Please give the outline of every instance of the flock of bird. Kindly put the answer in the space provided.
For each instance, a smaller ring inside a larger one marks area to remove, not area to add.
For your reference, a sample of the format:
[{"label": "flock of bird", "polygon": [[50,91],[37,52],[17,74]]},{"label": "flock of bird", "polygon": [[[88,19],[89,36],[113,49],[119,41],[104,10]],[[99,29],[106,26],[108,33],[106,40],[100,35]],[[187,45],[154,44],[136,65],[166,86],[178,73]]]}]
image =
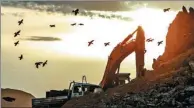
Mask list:
[{"label": "flock of bird", "polygon": [[[42,65],[43,68],[47,63],[48,60],[44,61],[46,62],[35,62],[36,69],[37,68],[39,68],[39,65],[43,64]],[[4,97],[1,99],[3,99],[8,102],[11,102],[15,101],[15,98],[9,97]],[[20,35],[21,30],[18,30],[18,31],[14,33],[14,37],[18,37],[16,36]],[[74,13],[75,16],[79,13],[79,9],[76,9],[71,12]],[[151,38],[149,38],[145,40],[147,41],[145,42],[151,42],[155,40]],[[91,46],[93,44],[94,40],[92,40],[88,42],[88,46]],[[22,22],[25,20],[21,19],[23,20],[18,21],[18,24],[19,26],[24,23]],[[23,54],[22,54],[18,57],[20,61],[21,60],[23,59]],[[110,42],[106,42],[105,44],[104,42],[104,46],[106,46],[110,45]],[[168,9],[163,9],[164,12],[166,12],[170,10],[170,8],[166,8]],[[14,44],[16,47],[19,43],[19,41],[16,41]],[[163,41],[159,41],[158,44],[158,46],[163,43]],[[70,25],[73,26],[77,25],[77,23],[73,23],[73,24]],[[79,23],[78,25],[83,26],[84,24],[83,23]],[[51,28],[56,26],[54,24],[49,26],[51,27]],[[144,52],[146,53],[146,49]]]},{"label": "flock of bird", "polygon": [[[42,65],[43,68],[47,63],[48,60],[44,61],[46,62],[35,62],[36,69],[37,68],[39,68],[39,65],[43,64]],[[21,30],[18,30],[18,31],[14,33],[14,37],[17,37],[19,34],[20,36]],[[18,20],[18,24],[20,27],[21,23],[22,25],[24,20],[22,18],[19,22]],[[20,59],[18,60],[22,60],[24,58],[22,53],[18,58]],[[19,40],[15,42],[14,45],[17,46],[19,44]]]},{"label": "flock of bird", "polygon": [[[71,12],[74,12],[76,16],[79,12],[79,9],[74,10]],[[94,41],[95,40],[92,40],[88,42],[88,46],[92,45]],[[146,41],[149,42],[151,42],[155,39],[150,38],[149,37]],[[170,9],[171,8],[167,8],[162,10],[165,12],[168,12]],[[104,46],[106,46],[110,45],[110,42],[106,42],[105,44],[104,42]],[[158,46],[162,44],[163,42],[164,41],[161,41],[157,42]],[[76,23],[74,23],[70,25],[73,25],[71,26],[76,25]],[[147,51],[148,50],[143,51],[146,53]]]},{"label": "flock of bird", "polygon": [[[35,64],[36,68],[39,68],[39,65],[43,64],[42,65],[43,68],[47,63],[48,60],[44,61],[46,62],[36,62]],[[79,10],[79,9],[76,9],[71,12],[76,16],[77,14],[78,16]],[[18,31],[14,33],[14,37],[18,37],[16,36],[20,35],[21,30],[18,30]],[[88,42],[88,46],[91,46],[95,40],[92,40]],[[155,39],[149,38],[145,41],[150,42],[151,42]],[[18,22],[19,27],[22,23],[23,25],[23,19],[19,21]],[[106,46],[110,45],[110,42],[105,42],[104,44],[105,48]],[[19,56],[19,60],[22,60],[23,59],[23,55],[22,54]],[[168,9],[165,9],[162,11],[166,12],[170,10],[170,8],[166,8]],[[19,41],[16,41],[14,44],[16,47],[19,43]],[[159,41],[158,44],[158,46],[163,43],[163,41]],[[73,26],[77,25],[77,23],[72,23],[71,26]],[[52,28],[53,27],[57,27],[53,24],[49,26]],[[83,26],[84,24],[83,23],[79,23],[78,25]],[[148,50],[143,51],[146,53],[147,51]]]}]

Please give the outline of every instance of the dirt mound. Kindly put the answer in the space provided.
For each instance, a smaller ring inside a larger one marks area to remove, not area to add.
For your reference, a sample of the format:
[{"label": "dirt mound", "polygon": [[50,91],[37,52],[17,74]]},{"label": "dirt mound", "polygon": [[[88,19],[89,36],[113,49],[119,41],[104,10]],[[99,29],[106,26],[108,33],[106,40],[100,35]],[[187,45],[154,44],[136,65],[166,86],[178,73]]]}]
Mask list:
[{"label": "dirt mound", "polygon": [[[6,107],[4,108],[9,107],[16,107],[20,108],[25,107],[32,107],[32,103],[31,102],[32,98],[36,98],[34,96],[30,94],[20,90],[18,90],[6,88],[7,89],[1,89],[1,107]],[[2,98],[4,97],[8,97],[15,98],[15,101],[11,102],[8,102],[3,99]]]}]

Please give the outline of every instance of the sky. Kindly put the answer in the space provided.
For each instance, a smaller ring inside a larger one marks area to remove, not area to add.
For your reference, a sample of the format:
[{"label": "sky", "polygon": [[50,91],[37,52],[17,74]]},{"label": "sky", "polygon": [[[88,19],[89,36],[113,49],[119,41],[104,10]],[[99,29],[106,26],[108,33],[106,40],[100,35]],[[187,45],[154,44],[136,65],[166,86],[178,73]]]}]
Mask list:
[{"label": "sky", "polygon": [[[67,88],[71,80],[81,81],[82,75],[86,75],[88,82],[96,84],[99,84],[102,79],[106,66],[108,57],[115,46],[136,29],[138,25],[141,25],[145,31],[146,38],[155,38],[154,42],[146,44],[147,53],[145,55],[145,67],[148,69],[152,69],[151,67],[153,58],[156,58],[163,53],[165,47],[165,38],[167,31],[169,25],[183,5],[187,7],[194,6],[194,2],[173,1],[169,2],[162,1],[158,2],[151,1],[147,2],[96,2],[69,2],[65,1],[51,2],[44,2],[3,2],[1,9],[1,84],[2,88],[10,88],[22,90],[30,93],[36,97],[45,97],[45,92],[52,89],[59,90]],[[132,78],[135,78],[135,58],[134,53],[126,58],[122,63],[120,72],[130,72]],[[44,61],[48,59],[48,64],[44,67],[36,69],[34,63],[38,61]],[[79,8],[81,13],[77,16],[72,15],[71,11],[76,8]],[[20,36],[14,38],[14,32],[19,30],[21,30]],[[71,26],[72,23],[83,23],[85,26]],[[18,26],[17,22],[22,19],[24,19],[24,24]],[[92,46],[88,47],[87,44],[91,40],[95,40]],[[164,40],[162,46],[157,46],[157,41]],[[163,8],[168,8],[169,7],[172,9],[166,13],[163,12]],[[110,42],[110,46],[104,47],[104,42]],[[20,61],[18,57],[23,53],[24,59]],[[56,28],[50,28],[49,24],[55,24]],[[20,41],[19,45],[15,47],[14,44],[18,40]]]}]

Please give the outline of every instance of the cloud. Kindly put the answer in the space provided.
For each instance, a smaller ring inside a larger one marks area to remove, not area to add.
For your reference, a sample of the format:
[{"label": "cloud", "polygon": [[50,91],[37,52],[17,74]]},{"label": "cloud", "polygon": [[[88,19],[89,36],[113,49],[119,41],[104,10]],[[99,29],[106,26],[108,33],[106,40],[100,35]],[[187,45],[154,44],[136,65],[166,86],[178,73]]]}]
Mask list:
[{"label": "cloud", "polygon": [[[10,7],[25,8],[34,10],[38,10],[40,12],[47,12],[51,14],[55,14],[58,13],[65,15],[73,15],[72,12],[73,9],[78,8],[80,9],[80,11],[79,15],[82,16],[92,17],[93,16],[103,18],[112,19],[116,19],[128,21],[131,21],[132,19],[128,17],[123,17],[125,16],[115,14],[114,11],[117,11],[126,10],[127,7],[124,6],[125,2],[93,2],[85,1],[85,2],[65,1],[54,1],[56,2],[50,1],[41,1],[33,2],[27,1],[23,2],[15,1],[4,1],[3,3],[2,1],[2,6],[6,6]],[[109,14],[103,13],[100,12],[103,11],[109,11]],[[99,12],[92,12],[93,10],[97,11]]]},{"label": "cloud", "polygon": [[61,39],[56,37],[52,37],[38,36],[29,36],[31,37],[24,38],[20,38],[20,40],[34,41],[60,41]]}]

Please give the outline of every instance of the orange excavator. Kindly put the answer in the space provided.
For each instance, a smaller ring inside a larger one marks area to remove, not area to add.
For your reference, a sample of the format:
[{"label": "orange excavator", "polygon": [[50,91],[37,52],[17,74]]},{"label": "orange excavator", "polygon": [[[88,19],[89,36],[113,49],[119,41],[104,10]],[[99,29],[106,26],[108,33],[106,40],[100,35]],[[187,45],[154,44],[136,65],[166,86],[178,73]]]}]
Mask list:
[{"label": "orange excavator", "polygon": [[[141,26],[138,26],[138,27],[133,33],[129,35],[120,43],[114,48],[109,57],[108,60],[104,74],[103,78],[100,84],[103,89],[105,90],[109,88],[114,87],[120,84],[119,81],[119,77],[122,76],[122,73],[119,73],[120,67],[121,62],[129,55],[134,52],[135,52],[136,60],[136,76],[137,78],[143,76],[144,76],[144,60],[145,42],[145,37],[144,32]],[[134,39],[130,40],[136,32],[137,32],[136,37],[136,39]],[[117,74],[116,72],[117,70]]]}]

